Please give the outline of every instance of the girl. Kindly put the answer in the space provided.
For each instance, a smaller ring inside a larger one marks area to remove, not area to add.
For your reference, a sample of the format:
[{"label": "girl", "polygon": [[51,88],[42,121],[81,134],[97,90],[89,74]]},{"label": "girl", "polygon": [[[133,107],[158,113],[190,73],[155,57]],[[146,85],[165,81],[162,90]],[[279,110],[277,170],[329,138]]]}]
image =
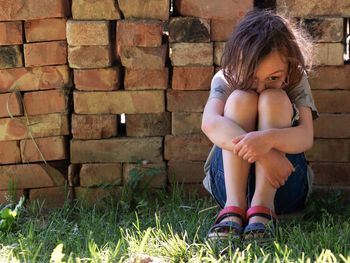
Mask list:
[{"label": "girl", "polygon": [[313,100],[306,73],[310,65],[310,41],[284,17],[267,10],[255,10],[248,13],[235,29],[225,47],[221,63],[222,69],[213,78],[209,97],[204,110],[201,129],[214,144],[206,162],[204,185],[223,209],[222,209],[208,235],[209,238],[227,237],[229,235],[239,239],[243,234],[244,239],[273,238],[275,214],[291,212],[303,206],[306,198],[311,189],[312,173],[302,153],[313,145],[313,126],[312,121],[319,116]]}]

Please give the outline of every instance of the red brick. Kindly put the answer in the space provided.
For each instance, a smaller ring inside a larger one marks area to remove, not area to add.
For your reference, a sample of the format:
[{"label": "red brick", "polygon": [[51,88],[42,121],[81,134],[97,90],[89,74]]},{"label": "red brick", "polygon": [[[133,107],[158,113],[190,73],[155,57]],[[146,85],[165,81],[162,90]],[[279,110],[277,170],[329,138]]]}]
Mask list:
[{"label": "red brick", "polygon": [[49,115],[44,115],[28,116],[28,120],[26,117],[18,117],[14,119],[10,118],[0,118],[0,141],[15,140],[19,140],[34,137],[34,138],[43,137],[63,135],[69,135],[68,122],[67,115],[57,114],[47,114]]},{"label": "red brick", "polygon": [[16,92],[12,93],[10,93],[0,94],[0,117],[6,117],[23,115],[23,110],[21,101],[20,94]]},{"label": "red brick", "polygon": [[68,155],[68,142],[67,137],[61,136],[57,137],[36,138],[34,143],[33,139],[22,140],[20,143],[21,150],[21,154],[23,162],[31,162],[44,161],[62,160],[67,159]]},{"label": "red brick", "polygon": [[17,90],[24,91],[39,90],[68,87],[71,83],[68,66],[64,65],[59,66],[49,66],[29,68],[22,68],[6,69],[0,70],[0,92],[7,92],[15,87]]},{"label": "red brick", "polygon": [[204,178],[204,162],[184,161],[169,161],[168,164],[168,181],[171,183],[201,183]]},{"label": "red brick", "polygon": [[321,185],[327,185],[350,186],[350,164],[348,163],[311,163],[311,166],[314,172],[315,176],[314,180],[314,184]]},{"label": "red brick", "polygon": [[120,11],[118,7],[117,1],[113,0],[93,0],[95,1],[87,0],[72,0],[72,15],[74,19],[79,20],[117,20],[121,18]]},{"label": "red brick", "polygon": [[1,141],[0,144],[0,164],[8,164],[19,163],[22,161],[20,153],[19,141]]},{"label": "red brick", "polygon": [[103,202],[107,200],[107,206],[110,207],[110,201],[113,200],[115,201],[120,198],[122,191],[122,187],[100,188],[94,188],[74,187],[75,197],[83,206],[88,207],[103,207],[106,203]]},{"label": "red brick", "polygon": [[203,133],[198,135],[187,135],[177,136],[167,135],[165,138],[165,143],[164,156],[165,160],[177,160],[200,161],[204,161],[207,157],[212,146],[211,142]]},{"label": "red brick", "polygon": [[22,67],[23,65],[22,52],[19,45],[14,45],[12,46],[0,46],[0,69],[7,68],[15,68]]},{"label": "red brick", "polygon": [[22,22],[20,21],[15,21],[13,22],[0,22],[0,45],[12,45],[21,44],[23,43],[22,30]]},{"label": "red brick", "polygon": [[122,164],[83,164],[80,171],[80,186],[84,187],[88,187],[108,184],[109,185],[120,185],[122,181]]},{"label": "red brick", "polygon": [[64,187],[47,187],[49,188],[30,189],[29,192],[29,200],[30,202],[37,201],[41,203],[42,203],[43,207],[48,208],[59,208],[63,206],[65,202],[70,202],[72,198],[72,189]]},{"label": "red brick", "polygon": [[24,104],[26,111],[28,115],[34,115],[52,113],[64,113],[68,111],[67,106],[68,97],[65,90],[61,89],[54,90],[41,91],[29,92],[24,93]]},{"label": "red brick", "polygon": [[167,89],[168,85],[168,68],[150,70],[148,69],[130,69],[126,68],[125,73],[124,86],[125,90],[156,90],[158,89],[163,90]]},{"label": "red brick", "polygon": [[165,21],[169,19],[170,9],[170,0],[118,0],[119,6],[125,18],[131,18],[129,17],[138,18],[145,18],[156,19]]},{"label": "red brick", "polygon": [[75,113],[82,114],[118,114],[125,113],[129,114],[144,113],[156,113],[163,112],[165,108],[165,100],[163,91],[113,91],[109,92],[74,92],[74,107]]},{"label": "red brick", "polygon": [[112,90],[117,90],[121,84],[119,83],[120,77],[120,67],[116,66],[111,68],[95,69],[87,69],[83,70],[75,69],[74,72],[74,78],[75,88],[79,90],[86,91]]},{"label": "red brick", "polygon": [[339,90],[335,91],[320,91],[315,90],[313,92],[312,91],[315,102],[315,103],[319,112],[326,113],[350,113],[350,91],[343,91]]},{"label": "red brick", "polygon": [[210,42],[210,21],[206,19],[197,18],[193,17],[175,17],[171,18],[169,26],[169,42],[197,42],[199,43],[204,42]]},{"label": "red brick", "polygon": [[131,46],[154,47],[158,47],[162,45],[163,24],[161,21],[153,20],[136,20],[132,19],[130,20],[119,20],[117,23],[117,27],[116,32],[118,45],[125,46]]},{"label": "red brick", "polygon": [[165,163],[153,164],[134,164],[128,163],[123,165],[123,173],[124,185],[132,184],[136,184],[135,186],[142,188],[165,188],[167,181],[167,176],[166,165]]},{"label": "red brick", "polygon": [[214,67],[173,67],[172,89],[177,90],[209,90],[210,88],[211,80],[214,74]]},{"label": "red brick", "polygon": [[69,45],[68,52],[68,56],[69,66],[72,68],[101,68],[110,67],[112,64],[112,55],[110,46],[78,46],[74,47]]},{"label": "red brick", "polygon": [[[313,73],[309,77],[309,82],[312,89],[345,89],[350,90],[350,83],[349,79],[350,73],[350,65],[345,65],[343,66],[327,66],[317,67]],[[333,77],[336,76],[336,78]]]},{"label": "red brick", "polygon": [[339,139],[315,139],[312,149],[306,152],[308,160],[318,162],[350,162],[350,144],[349,140]]},{"label": "red brick", "polygon": [[250,10],[253,8],[253,1],[251,0],[244,1],[220,0],[220,4],[216,1],[210,0],[175,0],[174,3],[175,10],[181,14],[181,16],[192,16],[213,19],[228,19],[239,18],[243,16]]},{"label": "red brick", "polygon": [[220,42],[227,41],[229,38],[234,29],[234,28],[238,22],[239,19],[230,19],[226,20],[222,19],[212,19],[211,22],[211,40],[216,42]]},{"label": "red brick", "polygon": [[67,0],[13,0],[2,0],[0,7],[0,20],[29,20],[46,18],[57,17],[65,17],[69,15],[69,1]]},{"label": "red brick", "polygon": [[170,56],[171,62],[173,66],[213,66],[213,43],[174,43],[170,45]]},{"label": "red brick", "polygon": [[139,69],[161,69],[165,67],[165,63],[167,54],[167,45],[163,45],[159,47],[133,47],[123,46],[120,51],[120,56],[123,67],[124,65],[126,68]]},{"label": "red brick", "polygon": [[201,128],[202,117],[202,113],[180,112],[172,112],[172,132],[170,132],[174,135],[195,134],[202,133]]},{"label": "red brick", "polygon": [[25,65],[28,67],[38,66],[51,65],[62,64],[66,64],[67,60],[67,45],[65,41],[55,41],[51,42],[46,42],[38,43],[24,44],[24,51]]},{"label": "red brick", "polygon": [[320,118],[316,121],[314,123],[315,137],[322,138],[349,138],[350,136],[350,114],[321,114]]},{"label": "red brick", "polygon": [[209,95],[208,91],[186,91],[168,90],[167,93],[167,110],[171,112],[203,112],[206,103]]},{"label": "red brick", "polygon": [[15,185],[16,189],[40,188],[44,187],[63,186],[65,182],[65,174],[61,170],[57,168],[52,164],[46,164],[42,163],[40,164],[30,164],[12,165],[0,166],[0,189],[3,190],[7,189],[11,185]]},{"label": "red brick", "polygon": [[157,163],[163,161],[162,137],[151,137],[147,138],[118,138],[94,140],[77,140],[73,139],[70,144],[71,150],[71,163],[87,163],[96,162],[100,163],[123,162],[136,162],[142,160],[148,160]]},{"label": "red brick", "polygon": [[170,133],[171,129],[171,117],[169,112],[160,112],[162,113],[150,114],[126,114],[126,132],[127,136],[132,137],[160,136],[164,136]]},{"label": "red brick", "polygon": [[6,190],[0,191],[0,205],[3,204],[17,203],[22,196],[25,196],[25,190],[21,189],[22,190]]},{"label": "red brick", "polygon": [[108,138],[112,137],[117,136],[117,130],[118,124],[116,115],[82,115],[72,114],[72,133],[74,138],[79,139],[97,139]]},{"label": "red brick", "polygon": [[28,42],[52,41],[55,40],[66,40],[66,18],[51,18],[49,19],[43,19],[24,21],[24,25],[26,40]]},{"label": "red brick", "polygon": [[109,45],[110,41],[109,32],[109,21],[85,21],[67,20],[67,41],[69,45],[76,46],[81,46],[102,45]]}]

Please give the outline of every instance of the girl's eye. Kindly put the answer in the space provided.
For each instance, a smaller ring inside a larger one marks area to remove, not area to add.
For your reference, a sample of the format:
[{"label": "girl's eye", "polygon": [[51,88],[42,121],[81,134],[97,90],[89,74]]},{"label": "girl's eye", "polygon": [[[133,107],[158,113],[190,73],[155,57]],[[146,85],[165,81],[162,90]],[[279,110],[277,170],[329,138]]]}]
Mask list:
[{"label": "girl's eye", "polygon": [[268,81],[278,81],[279,79],[279,77],[277,76],[270,76],[268,79]]}]

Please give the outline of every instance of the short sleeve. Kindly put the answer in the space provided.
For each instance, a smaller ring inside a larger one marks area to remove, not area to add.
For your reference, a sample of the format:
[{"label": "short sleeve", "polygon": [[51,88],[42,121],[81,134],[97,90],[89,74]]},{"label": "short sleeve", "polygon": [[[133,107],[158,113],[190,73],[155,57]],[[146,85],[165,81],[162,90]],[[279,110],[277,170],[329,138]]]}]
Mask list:
[{"label": "short sleeve", "polygon": [[287,93],[292,102],[293,103],[297,106],[303,106],[311,108],[313,119],[317,119],[319,116],[319,114],[315,105],[310,86],[308,81],[307,74],[304,72],[303,76],[300,82],[297,86],[290,90],[288,91],[287,89]]},{"label": "short sleeve", "polygon": [[228,84],[226,80],[222,71],[223,70],[221,70],[217,72],[213,78],[211,83],[211,87],[209,96],[208,100],[212,98],[217,98],[221,100],[222,100],[225,104],[227,99],[232,92],[232,90],[230,89]]}]

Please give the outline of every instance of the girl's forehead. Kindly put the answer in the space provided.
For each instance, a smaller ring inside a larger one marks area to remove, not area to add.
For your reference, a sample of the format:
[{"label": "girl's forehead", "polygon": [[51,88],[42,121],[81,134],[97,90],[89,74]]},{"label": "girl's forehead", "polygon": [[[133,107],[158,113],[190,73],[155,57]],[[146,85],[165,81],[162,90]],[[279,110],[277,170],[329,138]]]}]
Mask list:
[{"label": "girl's forehead", "polygon": [[262,77],[270,75],[274,73],[282,73],[280,72],[286,73],[288,69],[288,64],[286,59],[279,51],[275,50],[274,50],[262,59],[261,60],[257,67],[256,72],[256,76],[258,77]]}]

